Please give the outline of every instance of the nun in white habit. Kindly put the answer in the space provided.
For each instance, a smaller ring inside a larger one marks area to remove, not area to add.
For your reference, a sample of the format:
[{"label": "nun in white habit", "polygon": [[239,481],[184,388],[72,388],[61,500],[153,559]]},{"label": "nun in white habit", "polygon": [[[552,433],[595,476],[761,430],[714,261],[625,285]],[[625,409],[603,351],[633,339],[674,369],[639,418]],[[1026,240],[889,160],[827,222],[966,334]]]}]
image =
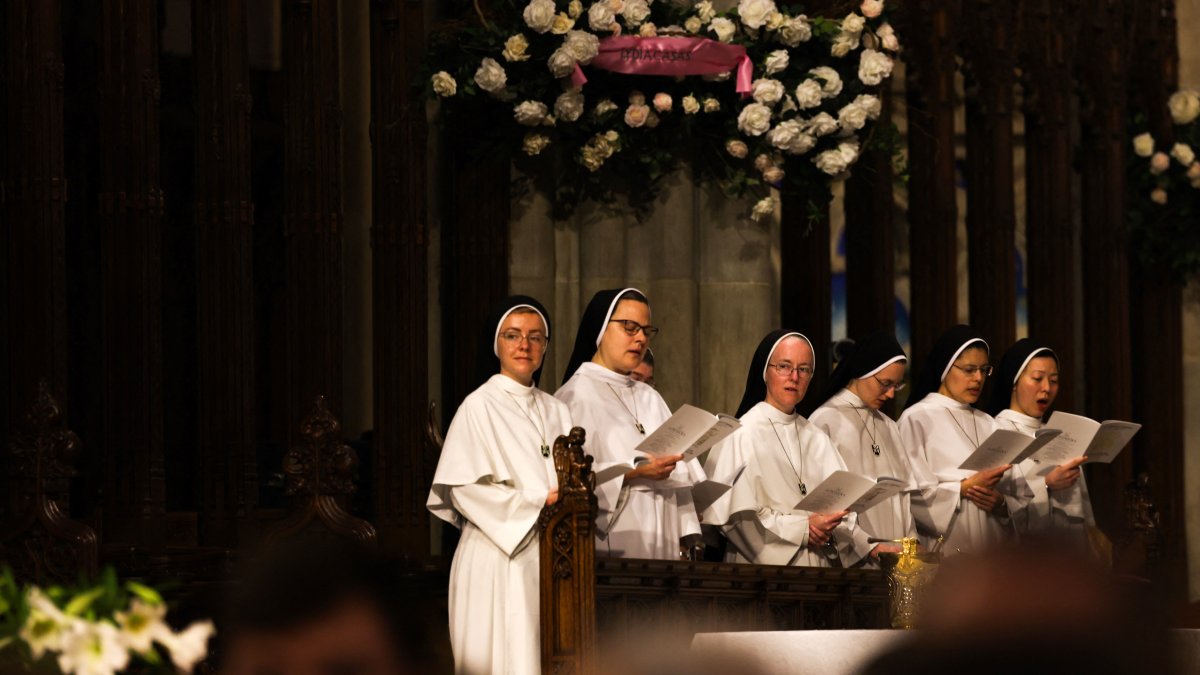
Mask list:
[{"label": "nun in white habit", "polygon": [[886,476],[906,483],[906,490],[858,515],[858,525],[854,539],[851,564],[875,565],[879,553],[900,551],[900,544],[881,542],[871,543],[871,539],[894,540],[918,535],[911,509],[911,498],[918,488],[910,457],[903,447],[896,422],[879,410],[904,387],[907,357],[892,333],[876,332],[858,340],[832,373],[820,406],[810,417],[810,421],[827,433],[850,471],[875,480]]},{"label": "nun in white habit", "polygon": [[630,378],[631,371],[640,364],[657,329],[651,325],[651,311],[647,297],[635,288],[598,291],[585,309],[562,385],[554,395],[569,407],[574,422],[587,432],[587,451],[594,459],[594,470],[598,473],[619,465],[631,466],[630,470],[596,486],[599,509],[597,519],[597,556],[675,560],[700,537],[699,520],[692,501],[691,487],[706,477],[697,460],[683,461],[682,455],[648,458],[634,448],[672,415],[661,395],[651,386]]},{"label": "nun in white habit", "polygon": [[427,505],[433,514],[463,530],[450,571],[448,603],[451,641],[457,673],[540,674],[539,549],[536,522],[544,506],[556,502],[559,489],[550,450],[556,438],[572,429],[568,407],[536,387],[551,328],[546,310],[532,297],[515,296],[508,298],[488,320],[480,360],[494,373],[462,402],[448,429]]},{"label": "nun in white habit", "polygon": [[842,512],[825,514],[796,510],[796,504],[833,472],[847,468],[827,435],[794,410],[803,398],[813,374],[814,355],[811,343],[801,333],[776,329],[761,341],[752,359],[744,394],[738,413],[742,426],[710,452],[705,469],[719,481],[736,477],[731,489],[704,512],[704,524],[718,526],[732,546],[726,553],[727,561],[778,565],[830,567],[840,551],[849,551],[854,535],[855,515]]},{"label": "nun in white habit", "polygon": [[[991,395],[988,412],[994,416],[999,427],[1012,429],[1032,436],[1045,425],[1043,420],[1056,398],[1059,387],[1059,366],[1057,356],[1050,348],[1030,338],[1023,338],[1015,343],[1002,358]],[[1088,528],[1095,524],[1086,483],[1079,466],[1086,458],[1080,457],[1058,466],[1044,466],[1032,458],[1017,465],[1033,491],[1033,499],[1025,508],[1013,515],[1018,534],[1039,533],[1052,530],[1066,534],[1076,543],[1086,546]]]},{"label": "nun in white habit", "polygon": [[926,546],[931,546],[940,535],[945,538],[943,552],[950,555],[960,552],[976,552],[1012,538],[1013,530],[1010,514],[1024,507],[1033,496],[1022,476],[1008,465],[980,473],[957,469],[997,427],[992,417],[973,407],[991,370],[988,346],[976,330],[959,324],[944,333],[935,344],[921,373],[916,380],[909,404],[899,420],[901,438],[916,470],[922,465],[928,467],[930,475],[918,478],[922,498],[914,501],[913,512]]}]

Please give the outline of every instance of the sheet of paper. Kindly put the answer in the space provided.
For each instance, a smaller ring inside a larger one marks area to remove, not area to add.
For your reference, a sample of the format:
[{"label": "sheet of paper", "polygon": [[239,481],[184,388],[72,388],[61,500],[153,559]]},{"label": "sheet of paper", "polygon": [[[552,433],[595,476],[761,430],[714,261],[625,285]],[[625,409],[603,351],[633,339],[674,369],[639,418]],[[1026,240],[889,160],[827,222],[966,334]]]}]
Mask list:
[{"label": "sheet of paper", "polygon": [[817,513],[835,513],[846,509],[876,485],[875,481],[860,475],[847,471],[836,471],[824,480],[797,504],[793,509]]},{"label": "sheet of paper", "polygon": [[983,471],[1013,463],[1037,440],[1015,430],[998,429],[982,442],[979,446],[958,468],[962,470],[975,471]]},{"label": "sheet of paper", "polygon": [[708,479],[694,485],[692,491],[693,502],[697,513],[702,513],[731,489],[745,469],[744,464],[734,475],[729,483]]},{"label": "sheet of paper", "polygon": [[847,509],[852,512],[861,513],[868,510],[899,493],[905,488],[905,484],[897,480],[882,479],[872,487],[858,499],[853,502]]},{"label": "sheet of paper", "polygon": [[619,463],[603,467],[602,469],[594,470],[595,480],[596,486],[601,485],[609,481],[620,477],[634,468],[631,461],[628,463]]},{"label": "sheet of paper", "polygon": [[638,445],[635,450],[653,456],[664,456],[682,454],[689,459],[705,451],[740,427],[740,423],[735,418],[728,416],[717,417],[699,408],[685,404],[665,422]]},{"label": "sheet of paper", "polygon": [[1088,459],[1085,463],[1111,463],[1129,443],[1133,436],[1142,428],[1140,424],[1129,422],[1111,420],[1103,422],[1086,451]]},{"label": "sheet of paper", "polygon": [[1032,456],[1042,465],[1057,466],[1084,454],[1100,427],[1099,423],[1089,418],[1055,410],[1045,428],[1061,430],[1061,434]]}]

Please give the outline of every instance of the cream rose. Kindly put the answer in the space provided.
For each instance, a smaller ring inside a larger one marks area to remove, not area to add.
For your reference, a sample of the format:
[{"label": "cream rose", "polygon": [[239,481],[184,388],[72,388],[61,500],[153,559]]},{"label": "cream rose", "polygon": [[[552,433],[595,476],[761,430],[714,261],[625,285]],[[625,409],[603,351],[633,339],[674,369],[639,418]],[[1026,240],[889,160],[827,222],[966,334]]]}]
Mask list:
[{"label": "cream rose", "polygon": [[738,117],[738,129],[749,136],[761,136],[770,128],[771,110],[766,106],[759,103],[752,103],[743,108]]},{"label": "cream rose", "polygon": [[859,46],[860,42],[860,34],[839,33],[835,38],[831,46],[830,52],[833,57],[839,58],[844,57]]},{"label": "cream rose", "polygon": [[1133,147],[1136,155],[1142,157],[1149,157],[1154,154],[1155,141],[1150,133],[1143,133],[1133,138]]},{"label": "cream rose", "polygon": [[807,109],[817,107],[821,104],[823,93],[821,84],[816,81],[811,79],[807,79],[795,88],[796,103],[800,109]]},{"label": "cream rose", "polygon": [[616,15],[607,2],[596,2],[589,7],[588,16],[589,27],[595,31],[604,31],[611,30],[615,23],[616,19]]},{"label": "cream rose", "polygon": [[787,19],[785,15],[780,12],[776,11],[768,15],[765,27],[767,31],[776,31],[783,26]]},{"label": "cream rose", "polygon": [[599,53],[599,40],[596,35],[582,30],[572,30],[567,33],[562,47],[568,51],[577,62],[586,65]]},{"label": "cream rose", "polygon": [[584,97],[581,91],[575,89],[571,89],[561,94],[556,100],[554,106],[554,113],[558,118],[567,122],[574,122],[580,118],[584,109]]},{"label": "cream rose", "polygon": [[813,160],[818,169],[831,176],[837,176],[845,172],[849,165],[842,153],[836,149],[820,152]]},{"label": "cream rose", "polygon": [[1155,188],[1150,195],[1150,199],[1157,204],[1164,205],[1168,203],[1168,193],[1162,188]]},{"label": "cream rose", "polygon": [[531,132],[526,134],[522,146],[523,151],[528,155],[533,156],[540,154],[544,148],[550,144],[550,139],[546,135]]},{"label": "cream rose", "polygon": [[653,105],[655,110],[659,112],[668,112],[672,109],[673,103],[672,97],[669,94],[660,92],[655,95],[653,99]]},{"label": "cream rose", "polygon": [[574,27],[575,21],[565,13],[559,13],[554,18],[551,28],[551,33],[559,35],[564,35]]},{"label": "cream rose", "polygon": [[544,33],[551,29],[555,20],[555,4],[553,0],[531,0],[524,10],[523,15],[524,20],[528,26],[536,32],[540,33]]},{"label": "cream rose", "polygon": [[770,76],[782,72],[787,69],[790,61],[788,51],[782,50],[775,50],[769,53],[764,63],[765,75]]},{"label": "cream rose", "polygon": [[447,97],[454,96],[457,91],[457,84],[454,78],[446,71],[440,71],[431,76],[431,84],[434,91],[439,97]]},{"label": "cream rose", "polygon": [[1192,148],[1186,144],[1180,143],[1176,143],[1173,147],[1170,154],[1172,158],[1176,159],[1179,163],[1185,167],[1190,166],[1195,160],[1195,154]]},{"label": "cream rose", "polygon": [[730,140],[725,143],[725,148],[728,154],[738,159],[742,159],[746,157],[748,153],[748,146],[743,142],[739,140]]},{"label": "cream rose", "polygon": [[782,169],[776,166],[772,166],[763,171],[762,174],[763,179],[766,183],[773,184],[777,184],[783,180],[785,173]]},{"label": "cream rose", "polygon": [[681,106],[685,114],[696,114],[701,108],[700,104],[694,96],[689,94],[681,100]]},{"label": "cream rose", "polygon": [[637,128],[645,125],[650,114],[650,108],[643,104],[631,104],[625,110],[624,120],[627,125],[632,128]]},{"label": "cream rose", "polygon": [[541,124],[546,117],[548,112],[547,106],[543,103],[537,101],[527,100],[514,107],[514,117],[518,123],[527,126],[536,126]]},{"label": "cream rose", "polygon": [[768,196],[756,203],[752,209],[751,215],[751,219],[757,222],[774,214],[775,208],[775,201],[773,197]]},{"label": "cream rose", "polygon": [[844,18],[840,26],[842,32],[849,34],[861,34],[866,25],[863,17],[855,13],[851,13]]},{"label": "cream rose", "polygon": [[1166,171],[1170,165],[1170,160],[1169,156],[1162,152],[1157,152],[1151,157],[1150,164],[1150,173],[1154,175],[1158,175]]},{"label": "cream rose", "polygon": [[657,28],[654,23],[646,22],[641,25],[638,32],[640,37],[647,38],[657,37]]},{"label": "cream rose", "polygon": [[594,109],[593,113],[597,118],[618,109],[618,107],[614,102],[609,99],[603,99],[599,101]]},{"label": "cream rose", "polygon": [[873,120],[878,119],[882,112],[882,101],[876,96],[868,94],[858,95],[854,100],[853,104],[857,105],[864,109],[869,119]]},{"label": "cream rose", "polygon": [[573,19],[578,18],[582,13],[582,4],[580,0],[571,0],[568,5],[568,16]]},{"label": "cream rose", "polygon": [[868,49],[863,51],[860,61],[858,73],[859,79],[865,84],[872,86],[881,83],[883,79],[891,75],[893,64],[892,59],[884,53]]},{"label": "cream rose", "polygon": [[766,136],[767,141],[774,147],[783,150],[789,150],[796,141],[799,136],[804,135],[803,125],[798,119],[791,119],[780,123],[768,132]]},{"label": "cream rose", "polygon": [[562,78],[569,75],[573,72],[577,62],[572,53],[564,47],[561,47],[554,52],[548,60],[548,67],[552,74],[557,78]]},{"label": "cream rose", "polygon": [[749,29],[758,29],[765,25],[770,15],[777,12],[777,8],[773,0],[740,0],[738,6],[738,13],[741,23]]},{"label": "cream rose", "polygon": [[822,66],[810,70],[809,74],[822,82],[822,94],[823,98],[832,98],[840,94],[843,88],[843,83],[837,71],[830,67]]},{"label": "cream rose", "polygon": [[696,3],[695,8],[698,17],[703,23],[707,23],[711,21],[715,18],[716,14],[715,10],[710,0],[703,0],[700,2]]},{"label": "cream rose", "polygon": [[1200,92],[1189,90],[1181,90],[1169,96],[1168,105],[1172,118],[1176,124],[1181,125],[1191,124],[1200,114]]},{"label": "cream rose", "polygon": [[474,81],[481,89],[490,93],[495,94],[503,90],[507,81],[506,73],[501,65],[490,57],[484,57],[474,76]]},{"label": "cream rose", "polygon": [[780,27],[776,33],[777,38],[780,42],[789,47],[795,47],[802,43],[811,39],[811,26],[804,15],[799,15],[787,19]]},{"label": "cream rose", "polygon": [[627,23],[631,28],[639,25],[649,17],[650,13],[650,8],[645,0],[625,0],[625,6],[622,15]]},{"label": "cream rose", "polygon": [[862,15],[868,18],[876,18],[880,16],[884,8],[884,2],[881,0],[863,0],[860,9]]},{"label": "cream rose", "polygon": [[529,59],[527,52],[529,45],[528,41],[523,34],[517,34],[513,35],[506,40],[504,49],[502,53],[503,58],[509,62],[521,62]]},{"label": "cream rose", "polygon": [[694,34],[699,33],[701,30],[703,25],[701,20],[696,16],[691,16],[686,19],[684,23],[684,29],[688,32]]},{"label": "cream rose", "polygon": [[774,165],[772,158],[768,154],[762,153],[755,157],[753,164],[756,170],[761,172]]},{"label": "cream rose", "polygon": [[1200,179],[1200,162],[1193,162],[1187,169],[1186,176],[1189,180],[1194,181]]},{"label": "cream rose", "polygon": [[706,113],[711,113],[718,112],[721,108],[720,103],[716,98],[708,97],[703,102],[703,111]]},{"label": "cream rose", "polygon": [[818,137],[825,136],[838,130],[839,126],[837,121],[828,113],[822,112],[807,121],[806,126],[808,132]]},{"label": "cream rose", "polygon": [[753,81],[752,88],[752,97],[759,103],[766,105],[773,105],[784,97],[785,90],[783,85],[780,81],[772,79],[761,79]]},{"label": "cream rose", "polygon": [[718,17],[711,20],[709,30],[715,33],[719,41],[727,43],[731,41],[737,30],[736,25],[729,19],[722,17]]},{"label": "cream rose", "polygon": [[839,110],[838,115],[838,123],[842,128],[850,130],[858,130],[864,127],[868,118],[867,111],[857,104],[852,102]]},{"label": "cream rose", "polygon": [[882,48],[893,53],[899,51],[900,47],[898,39],[893,28],[890,24],[885,23],[875,32],[880,42]]}]

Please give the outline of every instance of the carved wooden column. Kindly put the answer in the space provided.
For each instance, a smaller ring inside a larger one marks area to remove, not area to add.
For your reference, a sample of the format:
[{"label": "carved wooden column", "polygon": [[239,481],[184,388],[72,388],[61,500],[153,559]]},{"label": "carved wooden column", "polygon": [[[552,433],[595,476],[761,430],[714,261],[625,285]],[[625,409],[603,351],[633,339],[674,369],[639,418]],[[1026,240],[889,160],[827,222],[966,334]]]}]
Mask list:
[{"label": "carved wooden column", "polygon": [[338,20],[337,0],[285,0],[283,9],[284,25],[283,37],[285,93],[284,134],[284,199],[287,354],[287,373],[289,444],[293,444],[295,431],[312,400],[319,395],[327,396],[335,412],[341,404],[342,380],[341,334],[342,330],[341,127]]},{"label": "carved wooden column", "polygon": [[0,138],[0,231],[0,343],[0,446],[20,422],[26,404],[36,388],[39,378],[48,377],[57,392],[67,392],[67,336],[64,215],[67,187],[64,173],[63,86],[61,7],[60,0],[13,0],[0,7],[0,60],[0,96]]},{"label": "carved wooden column", "polygon": [[810,221],[810,196],[803,194],[782,196],[780,239],[781,264],[780,283],[781,317],[782,327],[803,333],[811,342],[816,351],[814,375],[809,385],[807,399],[800,404],[800,411],[808,415],[819,404],[818,399],[830,371],[830,360],[832,309],[830,226],[828,197],[825,193],[811,198],[824,202],[816,205],[819,215],[817,221]]},{"label": "carved wooden column", "polygon": [[962,46],[966,57],[967,191],[967,229],[968,233],[970,321],[997,351],[1006,349],[1016,338],[1016,268],[1013,148],[1013,106],[1017,47],[1016,22],[1016,0],[975,0],[962,15]]},{"label": "carved wooden column", "polygon": [[400,0],[378,0],[371,5],[372,106],[373,155],[373,213],[372,240],[373,269],[374,438],[376,517],[383,548],[422,561],[430,556],[429,519],[425,504],[436,458],[425,441],[424,426],[429,396],[428,332],[426,326],[428,295],[428,230],[426,200],[426,137],[424,99],[408,85],[418,68],[424,47],[423,4]]},{"label": "carved wooden column", "polygon": [[540,611],[542,672],[547,675],[558,673],[593,673],[598,667],[596,624],[596,572],[594,522],[597,510],[591,457],[584,453],[585,433],[581,427],[572,428],[569,436],[561,436],[556,440],[553,453],[559,488],[559,500],[542,511],[538,522],[540,546]]},{"label": "carved wooden column", "polygon": [[103,501],[106,543],[124,543],[156,548],[162,545],[164,518],[162,343],[162,230],[163,195],[159,182],[159,42],[158,3],[153,0],[104,0],[101,10],[100,41],[100,211],[101,231],[103,414],[104,432],[100,449],[104,456],[105,482]]},{"label": "carved wooden column", "polygon": [[[1164,590],[1172,597],[1179,597],[1187,591],[1187,565],[1184,480],[1184,414],[1182,286],[1164,271],[1134,261],[1131,313],[1133,325],[1134,419],[1145,426],[1135,440],[1135,474],[1148,473],[1161,519],[1161,560],[1157,571]],[[1174,128],[1165,102],[1178,83],[1178,53],[1173,0],[1151,0],[1137,4],[1137,35],[1133,68],[1137,107],[1147,112],[1153,135],[1164,148]]]},{"label": "carved wooden column", "polygon": [[[876,330],[895,331],[895,243],[892,157],[882,149],[867,149],[853,167],[851,177],[845,184],[845,233],[847,320],[849,338],[856,338]],[[873,134],[883,133],[882,127],[891,121],[892,97],[889,91],[881,91],[883,111]]]},{"label": "carved wooden column", "polygon": [[[1134,0],[1085,0],[1080,16],[1082,29],[1078,60],[1082,85],[1082,203],[1083,332],[1085,348],[1085,386],[1087,415],[1097,419],[1130,419],[1133,413],[1130,314],[1130,281],[1128,240],[1125,228],[1126,211],[1125,174],[1129,142],[1127,105]],[[1093,505],[1100,527],[1115,535],[1120,528],[1120,507],[1124,486],[1133,479],[1133,452],[1123,452],[1111,465],[1092,468],[1088,476]]]},{"label": "carved wooden column", "polygon": [[1026,166],[1026,246],[1029,334],[1054,347],[1064,362],[1065,386],[1061,387],[1055,404],[1059,410],[1079,410],[1077,392],[1082,391],[1082,378],[1075,371],[1078,329],[1075,299],[1078,290],[1075,212],[1072,196],[1073,161],[1072,132],[1072,79],[1075,47],[1078,39],[1077,21],[1080,0],[1025,0],[1022,4],[1022,45],[1020,62],[1023,74]]},{"label": "carved wooden column", "polygon": [[955,84],[958,3],[947,0],[913,0],[902,7],[900,35],[909,35],[906,49],[909,152],[911,175],[909,187],[910,256],[911,302],[910,307],[913,371],[918,372],[934,341],[945,330],[958,322],[957,223],[954,116],[956,103]]},{"label": "carved wooden column", "polygon": [[203,510],[202,532],[205,543],[232,543],[238,540],[239,529],[250,524],[257,501],[257,462],[255,442],[254,284],[252,258],[254,207],[251,196],[250,161],[250,123],[251,101],[247,55],[245,6],[241,0],[198,0],[192,4],[193,60],[197,126],[195,196],[197,291],[199,442],[202,462]]}]

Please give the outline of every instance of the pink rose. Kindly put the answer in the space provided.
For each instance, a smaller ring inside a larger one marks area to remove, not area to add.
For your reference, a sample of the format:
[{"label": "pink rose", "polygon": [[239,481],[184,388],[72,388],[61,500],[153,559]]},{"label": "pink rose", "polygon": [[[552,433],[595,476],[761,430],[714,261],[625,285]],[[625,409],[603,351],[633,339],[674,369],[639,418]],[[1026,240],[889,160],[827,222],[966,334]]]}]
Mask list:
[{"label": "pink rose", "polygon": [[1168,194],[1163,188],[1156,188],[1150,195],[1151,200],[1156,203],[1164,206],[1168,200]]},{"label": "pink rose", "polygon": [[655,109],[660,112],[667,112],[671,110],[673,102],[672,98],[669,94],[660,92],[654,96],[653,103]]},{"label": "pink rose", "polygon": [[1170,157],[1166,154],[1162,152],[1157,152],[1151,157],[1150,166],[1150,172],[1155,175],[1165,172],[1170,167]]},{"label": "pink rose", "polygon": [[884,6],[884,2],[881,0],[864,0],[861,5],[860,10],[865,17],[870,18],[877,18],[882,13]]},{"label": "pink rose", "polygon": [[624,117],[625,123],[629,126],[635,128],[643,126],[645,124],[650,113],[650,108],[645,105],[633,104],[627,107]]}]

